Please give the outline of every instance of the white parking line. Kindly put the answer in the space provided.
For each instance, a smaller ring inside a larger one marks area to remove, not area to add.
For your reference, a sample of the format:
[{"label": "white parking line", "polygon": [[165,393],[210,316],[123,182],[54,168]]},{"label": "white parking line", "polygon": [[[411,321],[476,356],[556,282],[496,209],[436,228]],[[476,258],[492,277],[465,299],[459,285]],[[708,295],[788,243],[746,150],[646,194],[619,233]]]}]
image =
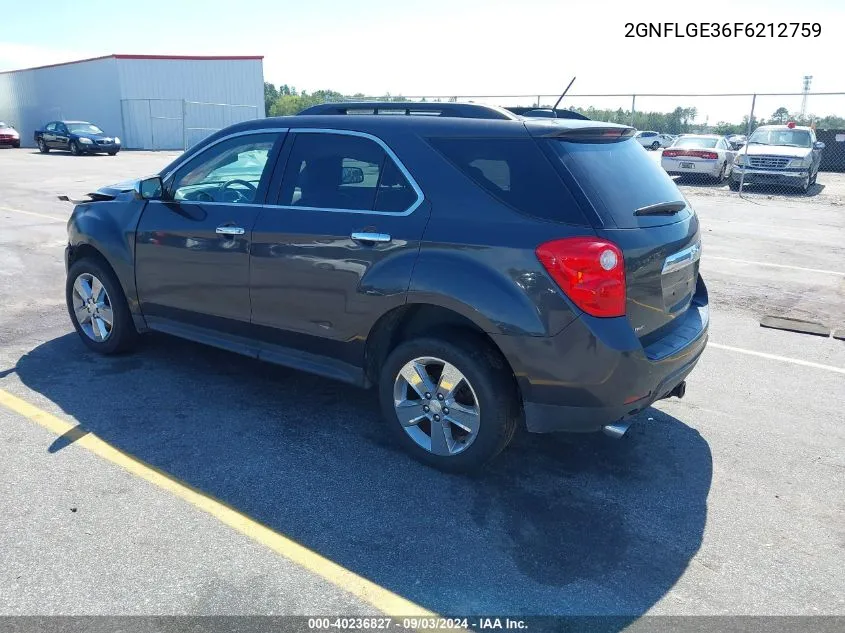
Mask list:
[{"label": "white parking line", "polygon": [[66,222],[66,218],[61,218],[54,216],[13,208],[2,206],[0,206],[0,211],[6,211],[18,213],[26,215],[50,219],[59,222]]},{"label": "white parking line", "polygon": [[845,272],[821,269],[817,269],[807,268],[789,265],[739,259],[709,255],[705,255],[703,259],[726,261],[740,263],[762,266],[774,267],[795,270],[799,271],[833,275],[840,276],[845,276]]},{"label": "white parking line", "polygon": [[740,348],[709,342],[708,347],[745,354],[778,361],[824,370],[836,373],[845,374],[845,368],[822,364],[804,360]]}]

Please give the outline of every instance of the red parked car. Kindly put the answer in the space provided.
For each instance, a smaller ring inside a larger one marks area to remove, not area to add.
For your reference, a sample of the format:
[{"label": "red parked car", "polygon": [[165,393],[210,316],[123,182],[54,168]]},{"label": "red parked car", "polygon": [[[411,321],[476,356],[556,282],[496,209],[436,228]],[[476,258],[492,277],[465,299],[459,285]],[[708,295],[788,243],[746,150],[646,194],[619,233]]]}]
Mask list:
[{"label": "red parked car", "polygon": [[20,148],[20,135],[12,126],[0,121],[0,145],[9,145],[16,148]]}]

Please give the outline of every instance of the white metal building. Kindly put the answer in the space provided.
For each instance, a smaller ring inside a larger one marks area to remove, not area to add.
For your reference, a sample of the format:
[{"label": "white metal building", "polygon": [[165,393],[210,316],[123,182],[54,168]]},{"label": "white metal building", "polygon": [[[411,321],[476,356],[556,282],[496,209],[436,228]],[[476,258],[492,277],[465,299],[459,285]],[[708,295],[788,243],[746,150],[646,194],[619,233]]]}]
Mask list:
[{"label": "white metal building", "polygon": [[14,125],[21,134],[22,146],[34,146],[33,131],[51,120],[85,120],[96,124],[108,134],[120,137],[126,149],[185,149],[216,130],[240,121],[265,117],[262,56],[224,57],[130,55],[114,55],[28,69],[0,72],[0,119]]}]

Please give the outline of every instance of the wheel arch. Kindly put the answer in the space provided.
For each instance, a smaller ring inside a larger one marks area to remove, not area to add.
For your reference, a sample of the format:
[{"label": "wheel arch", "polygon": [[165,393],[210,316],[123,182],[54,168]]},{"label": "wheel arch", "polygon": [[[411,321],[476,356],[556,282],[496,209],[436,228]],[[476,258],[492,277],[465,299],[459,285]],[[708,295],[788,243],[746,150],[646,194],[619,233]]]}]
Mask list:
[{"label": "wheel arch", "polygon": [[140,311],[135,281],[134,260],[134,228],[137,223],[137,217],[131,218],[127,223],[131,228],[123,230],[114,214],[109,213],[105,208],[117,202],[99,202],[89,205],[79,206],[74,211],[68,223],[67,269],[74,263],[86,257],[91,257],[108,266],[117,279],[125,296],[137,328],[146,329]]},{"label": "wheel arch", "polygon": [[458,336],[465,340],[473,340],[488,350],[491,362],[495,367],[503,369],[511,376],[521,409],[521,392],[512,367],[505,355],[489,334],[477,323],[466,316],[444,306],[428,303],[410,303],[393,309],[386,313],[374,324],[369,333],[365,344],[364,369],[368,380],[373,384],[377,384],[379,371],[391,351],[404,341],[423,336],[435,336],[439,338]]}]

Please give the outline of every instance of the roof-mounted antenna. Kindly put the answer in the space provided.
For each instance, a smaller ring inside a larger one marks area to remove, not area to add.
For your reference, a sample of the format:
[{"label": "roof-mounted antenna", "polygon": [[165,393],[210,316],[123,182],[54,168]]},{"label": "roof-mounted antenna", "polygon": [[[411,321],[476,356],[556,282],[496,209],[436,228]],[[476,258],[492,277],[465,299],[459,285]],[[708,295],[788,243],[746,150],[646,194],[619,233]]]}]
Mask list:
[{"label": "roof-mounted antenna", "polygon": [[560,96],[556,103],[555,103],[551,111],[556,111],[558,106],[571,87],[574,82],[576,78],[574,75],[572,79],[569,83],[566,88]]},{"label": "roof-mounted antenna", "polygon": [[572,79],[569,83],[554,105],[551,109],[542,108],[532,109],[523,113],[523,116],[527,117],[548,118],[557,118],[557,113],[556,111],[558,106],[574,82],[576,77],[574,75]]}]

